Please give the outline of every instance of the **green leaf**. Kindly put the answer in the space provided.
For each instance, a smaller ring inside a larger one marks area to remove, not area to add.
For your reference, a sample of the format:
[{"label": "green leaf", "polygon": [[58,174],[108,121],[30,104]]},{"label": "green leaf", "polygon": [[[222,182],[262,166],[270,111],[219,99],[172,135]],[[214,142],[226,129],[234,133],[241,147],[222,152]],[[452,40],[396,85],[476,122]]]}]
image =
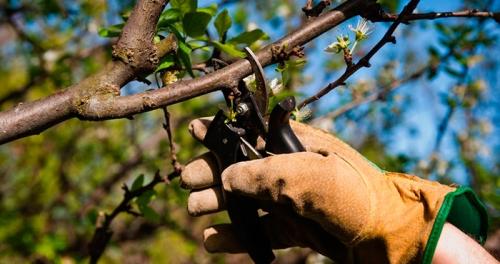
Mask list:
[{"label": "green leaf", "polygon": [[139,209],[140,211],[143,215],[148,221],[156,222],[158,221],[160,217],[159,214],[150,207],[148,206],[144,206],[146,207],[140,207]]},{"label": "green leaf", "polygon": [[396,12],[399,5],[399,1],[397,0],[378,0],[377,3],[378,3],[392,12]]},{"label": "green leaf", "polygon": [[146,191],[142,194],[136,199],[136,203],[139,209],[139,210],[147,220],[153,221],[157,221],[159,217],[159,215],[148,205],[156,194],[156,191],[155,191],[151,189]]},{"label": "green leaf", "polygon": [[255,30],[244,32],[237,36],[229,40],[228,42],[238,44],[243,44],[250,45],[256,41],[262,39],[269,39],[269,37],[260,29],[255,29]]},{"label": "green leaf", "polygon": [[154,36],[153,41],[154,44],[158,44],[161,40],[161,37],[159,35],[155,35],[157,36]]},{"label": "green leaf", "polygon": [[231,44],[224,44],[217,41],[214,41],[210,43],[213,44],[215,48],[216,48],[229,55],[235,57],[243,58],[246,56],[245,53],[237,49],[235,45]]},{"label": "green leaf", "polygon": [[217,30],[217,31],[221,40],[223,36],[228,30],[231,26],[232,24],[231,17],[230,17],[228,12],[227,9],[225,9],[220,13],[219,13],[214,22],[214,25]]},{"label": "green leaf", "polygon": [[284,62],[284,64],[277,67],[275,70],[281,74],[282,84],[286,86],[289,84],[291,72],[295,71],[301,68],[305,65],[307,61],[302,58],[298,58],[300,59],[291,59]]},{"label": "green leaf", "polygon": [[182,26],[178,23],[174,24],[169,24],[164,28],[159,29],[159,31],[165,31],[173,33],[177,38],[184,41],[185,37],[183,33],[182,32]]},{"label": "green leaf", "polygon": [[213,17],[217,12],[217,8],[218,8],[217,4],[214,3],[207,7],[199,8],[196,10],[199,12],[204,12],[209,14]]},{"label": "green leaf", "polygon": [[99,36],[104,37],[110,38],[112,37],[116,37],[120,36],[122,30],[124,25],[124,23],[119,23],[121,24],[117,24],[104,28],[100,28],[98,31]]},{"label": "green leaf", "polygon": [[197,7],[197,0],[171,0],[170,3],[172,7],[180,10],[182,14],[186,14],[186,13],[195,11]]},{"label": "green leaf", "polygon": [[142,174],[140,175],[136,178],[132,184],[131,191],[134,191],[142,187],[144,182],[144,174]]},{"label": "green leaf", "polygon": [[179,57],[181,61],[185,67],[188,73],[193,77],[194,77],[194,74],[192,70],[191,55],[192,50],[183,40],[179,40],[178,43],[179,47],[178,52]]},{"label": "green leaf", "polygon": [[193,37],[197,37],[203,35],[212,17],[209,13],[197,11],[196,12],[192,12],[186,13],[182,21],[184,30],[188,36]]},{"label": "green leaf", "polygon": [[147,206],[155,195],[156,195],[156,191],[155,191],[152,189],[148,190],[147,190],[138,197],[137,196],[136,203],[139,208]]},{"label": "green leaf", "polygon": [[155,69],[155,73],[174,65],[175,63],[175,59],[173,55],[171,54],[166,56],[165,56],[160,62],[156,70]]},{"label": "green leaf", "polygon": [[182,15],[180,10],[178,9],[172,8],[164,11],[161,15],[159,19],[158,26],[158,28],[167,26],[167,25],[180,21]]}]

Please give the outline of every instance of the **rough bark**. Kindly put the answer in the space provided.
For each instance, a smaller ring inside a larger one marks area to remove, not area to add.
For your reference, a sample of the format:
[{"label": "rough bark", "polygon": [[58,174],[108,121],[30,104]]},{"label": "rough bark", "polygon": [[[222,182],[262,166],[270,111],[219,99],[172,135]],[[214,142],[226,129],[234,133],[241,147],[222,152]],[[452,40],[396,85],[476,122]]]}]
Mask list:
[{"label": "rough bark", "polygon": [[[31,135],[37,134],[54,125],[74,117],[84,120],[104,120],[128,117],[132,115],[156,109],[221,89],[234,87],[240,79],[251,73],[251,67],[248,61],[242,59],[220,70],[192,80],[178,82],[158,90],[149,91],[128,96],[120,96],[119,91],[123,85],[136,78],[138,74],[150,72],[157,65],[157,59],[176,48],[172,38],[163,40],[157,47],[153,46],[152,41],[158,17],[167,1],[155,1],[139,0],[136,5],[113,52],[114,56],[119,59],[111,62],[100,72],[67,89],[56,94],[33,102],[21,104],[14,108],[0,113],[0,144]],[[349,18],[356,15],[360,14],[365,6],[372,1],[356,0],[351,0],[328,12],[310,21],[281,39],[265,47],[256,53],[259,60],[264,66],[277,62],[276,51],[286,47],[290,50],[295,47],[303,45]]]}]

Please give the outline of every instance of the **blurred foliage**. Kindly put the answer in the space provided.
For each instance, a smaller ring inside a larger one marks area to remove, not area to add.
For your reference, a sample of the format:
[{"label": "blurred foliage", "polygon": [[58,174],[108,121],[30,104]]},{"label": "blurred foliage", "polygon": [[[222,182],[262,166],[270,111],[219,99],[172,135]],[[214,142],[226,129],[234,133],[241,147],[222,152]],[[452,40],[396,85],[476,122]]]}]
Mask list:
[{"label": "blurred foliage", "polygon": [[[500,228],[500,168],[498,75],[498,24],[487,20],[467,19],[416,22],[398,32],[398,44],[384,49],[373,61],[374,67],[354,76],[347,84],[313,105],[311,122],[334,133],[354,146],[368,158],[385,170],[402,171],[448,183],[457,182],[473,187],[486,204],[491,215],[491,233]],[[77,263],[87,261],[86,248],[99,216],[112,210],[122,199],[122,183],[135,188],[148,181],[158,168],[165,175],[172,171],[162,112],[155,111],[126,120],[99,122],[68,121],[37,135],[0,146],[0,263],[51,262]],[[0,75],[3,85],[0,91],[0,110],[6,110],[21,102],[40,98],[64,88],[101,69],[111,59],[110,50],[136,1],[55,1],[0,0]],[[241,48],[249,45],[254,51],[305,21],[300,9],[306,1],[200,1],[171,1],[160,17],[156,41],[174,33],[180,46],[177,54],[163,58],[156,73],[169,82],[204,75],[195,66],[215,57],[229,59],[242,56]],[[202,248],[201,234],[204,226],[228,220],[225,214],[199,218],[188,217],[185,209],[187,193],[180,188],[178,179],[167,185],[160,185],[135,200],[134,208],[146,217],[120,215],[112,224],[114,235],[101,263],[233,263],[249,261],[245,256],[209,255]],[[334,41],[337,33],[332,31],[306,46],[306,57],[284,62],[268,73],[279,80],[273,87],[282,87],[273,102],[286,93],[304,97],[333,80],[345,67],[342,56],[323,52],[327,42]],[[215,114],[222,99],[220,95],[213,94],[200,97],[169,107],[179,161],[184,163],[205,150],[186,133],[188,124],[193,118]],[[354,60],[359,59],[387,28],[384,24],[375,24],[373,33],[353,53]],[[456,1],[451,9],[474,8],[493,10],[492,1]],[[351,102],[362,101],[373,93],[378,96],[332,119],[328,114]],[[389,11],[396,12],[404,4],[397,0],[382,0],[381,4]],[[135,81],[123,89],[123,93],[131,93],[152,88]],[[443,10],[424,0],[419,8],[421,12]],[[420,69],[420,75],[406,79]],[[339,27],[347,33],[347,23]],[[291,255],[294,251],[286,251],[279,255]],[[321,259],[310,254],[310,261]],[[396,86],[398,80],[407,80]]]}]

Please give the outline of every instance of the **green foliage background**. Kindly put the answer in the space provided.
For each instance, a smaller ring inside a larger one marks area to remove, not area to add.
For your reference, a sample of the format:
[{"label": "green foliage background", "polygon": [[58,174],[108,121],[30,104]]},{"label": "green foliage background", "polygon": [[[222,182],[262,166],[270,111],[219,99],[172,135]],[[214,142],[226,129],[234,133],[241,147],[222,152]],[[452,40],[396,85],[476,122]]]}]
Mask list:
[{"label": "green foliage background", "polygon": [[[491,21],[472,19],[445,20],[416,22],[398,31],[398,45],[386,47],[369,70],[363,71],[341,88],[311,107],[312,114],[305,121],[329,130],[353,145],[369,159],[384,169],[412,173],[446,183],[457,182],[473,187],[486,204],[491,216],[491,234],[498,234],[500,200],[499,117],[498,84],[499,62],[498,25]],[[131,120],[116,120],[101,122],[68,121],[40,134],[0,146],[0,263],[49,262],[79,263],[87,261],[86,248],[99,217],[112,210],[123,198],[122,184],[132,185],[141,176],[146,183],[158,168],[163,175],[172,171],[166,134],[162,128],[163,116],[160,110],[136,116]],[[65,88],[100,70],[111,57],[111,48],[135,1],[49,1],[0,0],[0,80],[0,110],[9,109],[21,102],[38,99]],[[159,20],[157,41],[171,33],[177,36],[179,47],[177,54],[163,58],[157,72],[166,82],[203,75],[195,66],[205,61],[215,52],[221,52],[226,59],[242,57],[241,48],[248,45],[255,50],[283,35],[304,21],[300,8],[306,1],[171,1]],[[201,232],[205,226],[227,220],[224,214],[198,218],[187,217],[185,206],[188,193],[180,188],[177,178],[168,185],[161,185],[133,205],[145,218],[122,214],[112,224],[114,235],[101,263],[146,262],[159,263],[227,263],[248,261],[244,256],[208,255],[202,247]],[[290,61],[267,73],[285,83],[285,94],[295,94],[302,98],[330,81],[343,69],[342,56],[321,51],[339,34],[333,31],[307,45],[305,61]],[[187,125],[193,118],[215,114],[222,102],[220,95],[210,94],[169,107],[179,161],[185,163],[205,150],[187,134]],[[415,118],[422,109],[422,100],[428,100],[424,107],[436,107],[435,123],[423,122],[420,127],[407,121]],[[465,0],[456,2],[452,7],[499,10],[496,1]],[[388,24],[378,24],[367,41],[357,48],[354,57],[359,59],[383,33]],[[373,93],[381,94],[376,99],[332,118],[329,113],[350,102],[360,101]],[[411,145],[430,136],[417,130],[431,131],[436,138],[423,154],[413,151]],[[122,89],[124,94],[156,88],[154,76],[148,76],[153,85],[134,82]],[[394,82],[413,73],[421,68],[421,75],[394,89]],[[396,12],[403,4],[396,0],[383,0],[386,10]],[[286,263],[286,254],[304,258],[303,250],[280,252],[280,261]],[[421,10],[436,10],[430,1],[423,1]],[[430,39],[424,43],[417,40],[423,36]],[[419,42],[417,49],[407,43]],[[346,25],[341,25],[341,31],[348,32]],[[398,143],[411,147],[397,148]],[[306,252],[310,261],[314,256]]]}]

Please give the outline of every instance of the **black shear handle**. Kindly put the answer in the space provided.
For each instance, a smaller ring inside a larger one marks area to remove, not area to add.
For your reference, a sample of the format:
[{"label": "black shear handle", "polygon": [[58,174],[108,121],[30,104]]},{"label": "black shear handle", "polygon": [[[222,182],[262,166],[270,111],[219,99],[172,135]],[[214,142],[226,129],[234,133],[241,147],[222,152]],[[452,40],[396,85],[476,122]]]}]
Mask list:
[{"label": "black shear handle", "polygon": [[[266,235],[265,230],[259,220],[257,203],[253,200],[246,197],[236,195],[229,193],[225,193],[228,213],[239,241],[246,250],[254,262],[258,264],[269,264],[275,259],[269,239]],[[295,108],[295,101],[294,97],[288,97],[279,103],[272,111],[269,120],[269,129],[266,138],[266,150],[275,154],[279,154],[306,151],[295,135],[289,124],[289,119],[292,112]],[[207,132],[207,134],[203,143],[207,147],[215,154],[221,171],[237,161],[241,161],[239,157],[240,146],[238,133],[225,124],[225,117],[221,111],[215,117]]]},{"label": "black shear handle", "polygon": [[[258,264],[267,264],[272,262],[275,257],[268,237],[259,219],[258,211],[258,206],[255,201],[247,197],[237,195],[225,192],[224,194],[228,213],[238,239],[241,244],[246,250],[254,262]],[[219,111],[212,122],[202,143],[214,153],[217,160],[220,172],[230,165],[243,160],[241,156],[240,139],[240,132],[225,123],[226,118],[223,112]]]},{"label": "black shear handle", "polygon": [[305,149],[290,127],[289,120],[290,116],[296,105],[294,97],[290,96],[278,103],[273,109],[269,118],[269,127],[266,142],[266,151],[276,154],[292,153],[305,151]]}]

